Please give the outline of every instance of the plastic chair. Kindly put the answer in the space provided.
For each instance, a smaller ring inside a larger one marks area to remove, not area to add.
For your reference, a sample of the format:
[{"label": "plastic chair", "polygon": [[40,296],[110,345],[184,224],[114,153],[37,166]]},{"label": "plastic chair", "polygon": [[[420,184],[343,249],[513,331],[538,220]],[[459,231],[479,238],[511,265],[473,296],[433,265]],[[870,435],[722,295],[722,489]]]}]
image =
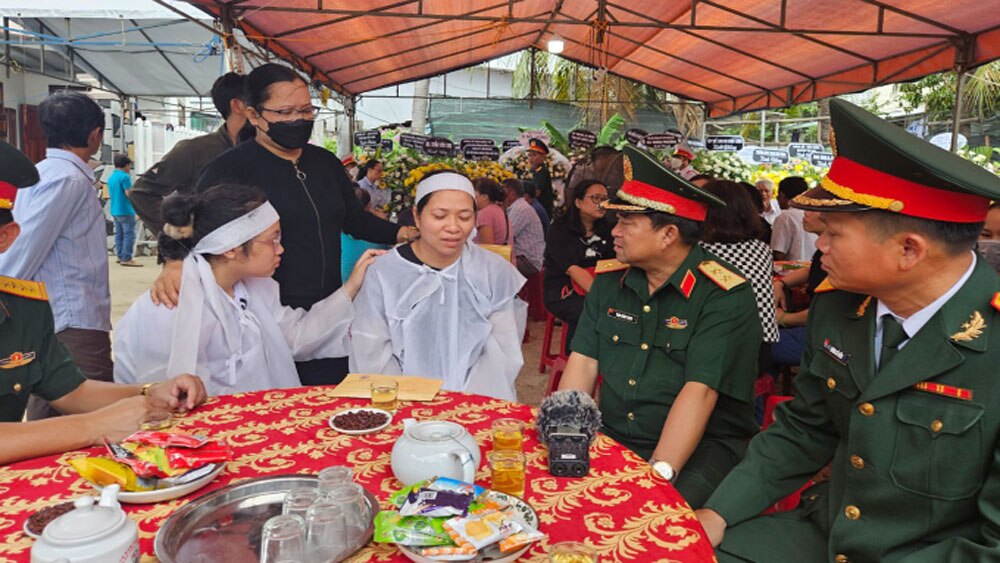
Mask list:
[{"label": "plastic chair", "polygon": [[553,365],[560,358],[566,360],[567,358],[564,352],[568,330],[568,324],[561,321],[561,326],[559,343],[559,347],[557,353],[552,353],[551,348],[555,326],[557,318],[546,310],[546,321],[541,348],[538,372],[544,374],[547,368]]},{"label": "plastic chair", "polygon": [[[807,488],[815,483],[811,480],[798,490],[777,502],[772,506],[765,510],[762,514],[788,511],[797,507],[800,501],[801,493]],[[765,401],[764,413],[762,425],[762,431],[764,430],[774,422],[774,410],[779,403],[793,399],[793,396],[771,395]]]},{"label": "plastic chair", "polygon": [[528,318],[532,321],[540,321],[545,320],[547,312],[544,306],[543,297],[543,273],[539,272],[527,278],[526,282],[519,293],[519,297],[528,304]]}]

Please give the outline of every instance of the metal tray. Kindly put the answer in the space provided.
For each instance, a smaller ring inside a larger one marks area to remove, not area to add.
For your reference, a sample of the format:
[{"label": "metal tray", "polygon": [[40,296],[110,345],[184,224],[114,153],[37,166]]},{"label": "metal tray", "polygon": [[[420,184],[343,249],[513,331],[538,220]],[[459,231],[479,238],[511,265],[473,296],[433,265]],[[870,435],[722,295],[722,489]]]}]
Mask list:
[{"label": "metal tray", "polygon": [[[155,556],[163,563],[242,563],[259,560],[260,535],[263,524],[270,517],[281,513],[284,494],[292,488],[316,485],[316,475],[284,475],[253,479],[230,485],[201,497],[180,508],[164,521],[155,539]],[[372,540],[374,529],[374,517],[379,511],[379,502],[370,491],[365,490],[365,495],[372,512],[372,519],[364,535],[364,541],[353,547],[349,553],[353,553]],[[198,533],[210,528],[213,534]]]}]

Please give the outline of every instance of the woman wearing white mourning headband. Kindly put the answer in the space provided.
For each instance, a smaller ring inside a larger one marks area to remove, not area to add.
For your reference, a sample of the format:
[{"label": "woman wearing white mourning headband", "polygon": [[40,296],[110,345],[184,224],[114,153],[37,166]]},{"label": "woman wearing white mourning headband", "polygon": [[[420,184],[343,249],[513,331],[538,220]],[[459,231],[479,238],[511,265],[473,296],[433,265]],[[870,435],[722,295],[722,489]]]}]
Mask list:
[{"label": "woman wearing white mourning headband", "polygon": [[470,179],[451,171],[430,174],[417,185],[414,217],[422,237],[411,243],[399,246],[374,262],[355,303],[356,313],[351,329],[351,368],[353,372],[404,374],[443,379],[443,389],[479,394],[507,400],[517,400],[514,381],[523,363],[521,340],[526,319],[526,304],[516,297],[525,280],[510,262],[472,243],[469,237],[475,225],[475,195]]},{"label": "woman wearing white mourning headband", "polygon": [[236,185],[220,185],[197,195],[172,195],[163,202],[164,231],[158,246],[166,259],[183,259],[183,273],[178,307],[171,309],[153,304],[148,291],[136,300],[115,328],[115,381],[133,383],[162,381],[177,373],[192,373],[202,378],[210,395],[300,386],[294,362],[319,358],[345,356],[348,350],[348,328],[353,316],[352,298],[357,294],[366,269],[380,251],[367,251],[342,287],[307,311],[280,305],[278,285],[271,277],[283,254],[279,216],[258,189]]}]

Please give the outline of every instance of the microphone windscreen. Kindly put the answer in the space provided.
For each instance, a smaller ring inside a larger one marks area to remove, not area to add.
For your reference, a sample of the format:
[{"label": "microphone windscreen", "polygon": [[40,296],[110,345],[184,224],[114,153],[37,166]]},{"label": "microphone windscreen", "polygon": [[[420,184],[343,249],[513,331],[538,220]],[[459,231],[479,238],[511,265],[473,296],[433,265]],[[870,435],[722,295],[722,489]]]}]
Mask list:
[{"label": "microphone windscreen", "polygon": [[586,434],[592,443],[601,424],[601,415],[598,407],[590,395],[577,390],[565,390],[555,392],[544,399],[539,408],[539,412],[536,423],[540,440],[544,445],[548,445],[548,436],[553,430],[569,428],[573,431]]}]

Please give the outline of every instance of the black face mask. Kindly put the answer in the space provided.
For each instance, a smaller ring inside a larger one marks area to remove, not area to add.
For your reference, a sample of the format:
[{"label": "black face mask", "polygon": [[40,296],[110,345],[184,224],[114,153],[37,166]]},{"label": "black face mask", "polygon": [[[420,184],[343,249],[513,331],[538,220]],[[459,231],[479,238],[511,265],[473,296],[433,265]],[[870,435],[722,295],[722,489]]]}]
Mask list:
[{"label": "black face mask", "polygon": [[241,143],[247,140],[255,138],[256,129],[248,119],[244,124],[239,131],[237,135],[237,144]]},{"label": "black face mask", "polygon": [[283,147],[291,150],[303,148],[309,142],[315,121],[299,119],[294,121],[286,122],[272,122],[268,121],[269,127],[266,133],[274,142]]}]

